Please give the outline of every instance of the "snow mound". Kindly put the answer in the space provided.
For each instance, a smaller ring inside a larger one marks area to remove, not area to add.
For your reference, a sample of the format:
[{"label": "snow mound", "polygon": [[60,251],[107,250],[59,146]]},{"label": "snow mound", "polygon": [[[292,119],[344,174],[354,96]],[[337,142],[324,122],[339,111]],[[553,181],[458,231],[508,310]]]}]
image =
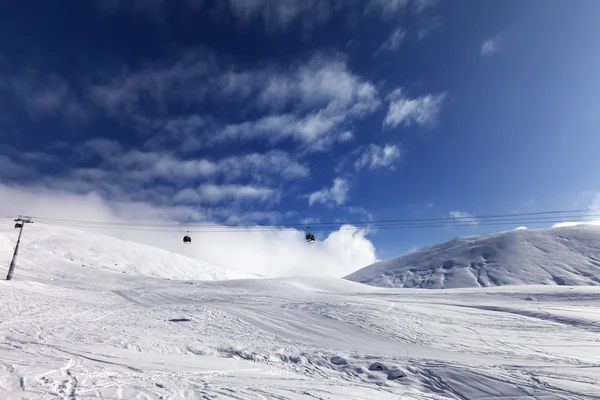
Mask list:
[{"label": "snow mound", "polygon": [[349,280],[380,287],[436,288],[484,287],[508,285],[566,285],[571,286],[600,285],[600,226],[587,226],[540,229],[517,230],[472,237],[457,238],[445,243],[430,246],[416,252],[373,264],[344,277]]},{"label": "snow mound", "polygon": [[[175,253],[150,246],[95,233],[85,232],[69,228],[33,223],[25,227],[20,247],[15,278],[20,274],[34,277],[49,271],[67,271],[77,269],[86,269],[101,270],[130,275],[137,275],[178,280],[212,280],[251,279],[257,277],[247,273],[218,267]],[[11,227],[0,227],[0,261],[9,265],[18,235],[18,230]]]}]

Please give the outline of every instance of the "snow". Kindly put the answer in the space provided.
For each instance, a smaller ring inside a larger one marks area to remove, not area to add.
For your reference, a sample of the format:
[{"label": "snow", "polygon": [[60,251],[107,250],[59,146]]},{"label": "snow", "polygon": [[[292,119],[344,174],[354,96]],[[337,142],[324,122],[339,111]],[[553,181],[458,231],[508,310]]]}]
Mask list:
[{"label": "snow", "polygon": [[594,286],[600,285],[600,226],[583,226],[542,229],[522,229],[473,237],[457,238],[446,243],[430,246],[412,253],[370,265],[347,276],[347,280],[383,287],[427,288],[432,289],[470,287],[485,287],[507,285],[545,285]]},{"label": "snow", "polygon": [[[0,399],[363,399],[583,399],[600,397],[600,286],[512,286],[436,290],[379,288],[341,279],[309,277],[277,279],[247,279],[213,280],[215,272],[198,272],[208,280],[181,280],[150,276],[150,272],[170,276],[188,276],[172,263],[167,270],[152,262],[162,251],[143,246],[145,255],[127,251],[137,245],[56,228],[26,226],[13,281],[0,280]],[[8,266],[17,234],[15,230],[0,230],[0,262]],[[118,256],[118,270],[104,264]],[[85,267],[81,267],[77,248],[87,257]],[[191,261],[182,257],[187,272],[190,266]],[[120,263],[128,267],[124,275]],[[72,263],[66,253],[75,256]]]},{"label": "snow", "polygon": [[[33,254],[35,257],[25,257],[21,262],[19,268],[15,273],[28,275],[29,268],[35,268],[42,260],[46,270],[71,271],[88,274],[89,269],[111,271],[132,275],[139,275],[180,280],[192,279],[199,280],[215,280],[256,278],[248,273],[225,269],[192,259],[180,254],[133,242],[95,233],[89,233],[74,229],[33,223],[25,225],[20,254]],[[6,251],[10,248],[9,262],[12,255],[13,245],[8,238],[16,239],[19,230],[4,226],[0,231],[0,250]]]}]

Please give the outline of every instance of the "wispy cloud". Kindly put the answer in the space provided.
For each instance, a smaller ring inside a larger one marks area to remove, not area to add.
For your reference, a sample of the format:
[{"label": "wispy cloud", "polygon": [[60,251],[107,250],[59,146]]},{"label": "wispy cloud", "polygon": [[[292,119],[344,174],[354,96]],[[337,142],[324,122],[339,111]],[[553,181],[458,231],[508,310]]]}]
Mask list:
[{"label": "wispy cloud", "polygon": [[435,94],[430,94],[414,98],[410,98],[404,94],[402,89],[397,89],[388,96],[390,103],[388,111],[383,123],[384,127],[396,127],[402,124],[409,127],[412,123],[423,126],[436,120],[447,93]]},{"label": "wispy cloud", "polygon": [[308,167],[300,163],[288,153],[280,150],[273,150],[266,153],[251,153],[238,156],[233,156],[222,159],[217,162],[217,169],[223,174],[225,179],[232,180],[248,176],[257,181],[267,181],[269,176],[278,176],[283,179],[288,180],[308,177],[310,173]]},{"label": "wispy cloud", "polygon": [[428,8],[430,8],[436,5],[440,1],[438,0],[413,0],[412,2],[414,10],[416,13],[420,13],[424,11]]},{"label": "wispy cloud", "polygon": [[[257,104],[277,113],[271,113],[258,119],[237,124],[230,124],[224,127],[219,134],[213,137],[213,141],[224,141],[236,139],[248,140],[258,138],[266,138],[273,142],[292,137],[306,148],[318,150],[328,149],[334,143],[351,139],[350,134],[343,128],[348,122],[368,115],[378,109],[381,104],[375,86],[349,71],[343,56],[316,54],[305,63],[301,63],[285,71],[269,68],[252,72],[248,78],[249,83],[243,85],[256,95]],[[293,106],[294,112],[281,112]]]},{"label": "wispy cloud", "polygon": [[310,172],[308,168],[300,163],[288,153],[280,150],[274,150],[263,153],[254,152],[212,160],[205,158],[182,158],[172,153],[135,150],[125,151],[119,142],[103,139],[92,139],[77,147],[76,153],[100,156],[100,165],[105,170],[132,179],[148,182],[158,178],[171,179],[175,177],[179,181],[185,181],[220,177],[227,180],[234,180],[244,178],[249,178],[259,181],[267,181],[271,177],[278,177],[286,180],[308,177]]},{"label": "wispy cloud", "polygon": [[398,12],[406,9],[409,4],[410,0],[371,0],[367,6],[367,11],[372,10],[377,10],[381,12],[384,17],[390,18]]},{"label": "wispy cloud", "polygon": [[483,56],[490,56],[498,52],[502,49],[504,38],[502,33],[498,33],[498,34],[491,38],[484,41],[481,46],[480,54]]},{"label": "wispy cloud", "polygon": [[301,21],[302,26],[306,29],[322,23],[328,20],[331,15],[353,5],[354,1],[326,0],[281,0],[277,1],[267,0],[227,0],[230,10],[237,20],[246,23],[253,20],[260,19],[268,31],[277,31],[284,30],[297,21]]},{"label": "wispy cloud", "polygon": [[96,84],[90,90],[90,97],[112,115],[134,115],[140,113],[142,109],[141,105],[142,101],[146,107],[151,103],[155,108],[145,111],[154,115],[158,112],[166,112],[170,104],[197,104],[204,100],[209,90],[207,83],[210,76],[214,76],[217,68],[216,61],[210,51],[203,49],[198,49],[184,53],[171,63],[151,65],[134,72],[124,72],[107,82]]},{"label": "wispy cloud", "polygon": [[212,117],[204,115],[192,114],[188,115],[182,115],[160,118],[138,115],[134,116],[134,124],[137,130],[150,137],[144,144],[145,148],[153,150],[160,150],[166,148],[175,148],[183,153],[192,153],[202,148],[204,144],[203,137],[210,133],[217,130],[215,121]]},{"label": "wispy cloud", "polygon": [[[133,119],[141,131],[154,133],[147,143],[149,148],[156,148],[167,143],[180,142],[183,148],[194,149],[231,140],[267,139],[273,143],[287,138],[297,141],[306,149],[322,150],[349,138],[348,127],[354,120],[365,118],[382,105],[375,85],[348,70],[346,57],[340,54],[316,53],[308,59],[283,68],[275,65],[240,71],[233,66],[220,66],[210,54],[201,51],[187,53],[173,64],[149,66],[142,70],[122,75],[107,83],[94,86],[91,90],[91,97],[111,114]],[[207,102],[244,107],[259,116],[253,119],[234,123],[219,123],[212,118],[191,113],[184,116],[160,117],[174,104],[191,111]]]},{"label": "wispy cloud", "polygon": [[182,190],[175,195],[174,200],[178,202],[187,203],[209,203],[214,204],[219,203],[225,200],[240,201],[278,202],[279,198],[279,192],[271,188],[252,185],[225,184],[221,185],[210,183],[200,185],[197,190],[188,188]]},{"label": "wispy cloud", "polygon": [[467,212],[457,211],[451,211],[449,214],[450,219],[451,218],[456,220],[451,222],[454,222],[452,223],[464,224],[473,225],[477,225],[478,223],[477,219],[474,216]]},{"label": "wispy cloud", "polygon": [[429,36],[432,32],[438,29],[442,26],[442,20],[438,14],[427,21],[423,23],[423,25],[417,32],[417,39],[422,40]]},{"label": "wispy cloud", "polygon": [[406,32],[401,26],[393,31],[390,35],[381,45],[375,54],[376,56],[384,52],[393,52],[398,50],[403,42],[406,36]]},{"label": "wispy cloud", "polygon": [[394,169],[394,163],[400,160],[401,156],[401,150],[397,145],[387,144],[384,146],[378,146],[374,144],[370,144],[356,162],[355,160],[355,169],[358,170],[365,168],[373,169],[389,167],[390,169]]},{"label": "wispy cloud", "polygon": [[[220,158],[181,157],[174,153],[147,151],[135,149],[126,149],[118,142],[105,139],[93,139],[61,151],[65,166],[60,166],[61,161],[56,156],[40,152],[18,152],[7,146],[0,147],[0,179],[12,180],[27,176],[30,183],[38,183],[50,189],[81,194],[96,193],[107,198],[125,201],[143,201],[157,205],[166,204],[207,204],[214,208],[246,202],[260,202],[269,207],[278,203],[282,194],[282,185],[292,180],[307,178],[311,171],[290,153],[275,149],[264,153],[252,152]],[[42,173],[48,163],[52,163],[54,172],[52,176]]]},{"label": "wispy cloud", "polygon": [[10,76],[0,77],[0,88],[7,92],[8,96],[14,97],[17,102],[23,105],[32,118],[37,118],[50,115],[62,115],[68,122],[83,122],[87,120],[89,113],[87,109],[82,105],[83,101],[78,98],[68,84],[55,74],[42,75],[34,69],[28,68],[21,74]]},{"label": "wispy cloud", "polygon": [[[389,19],[401,12],[410,11],[418,14],[437,3],[437,0],[370,0],[366,1],[356,0],[225,0],[214,2],[203,0],[187,0],[182,2],[172,3],[165,0],[96,0],[99,9],[105,12],[109,15],[117,11],[125,10],[130,12],[139,13],[154,21],[162,23],[171,15],[175,14],[183,17],[201,12],[206,12],[213,16],[217,21],[224,16],[231,17],[242,27],[246,27],[257,22],[261,24],[269,34],[285,31],[294,28],[299,28],[306,32],[318,26],[343,13],[361,14],[366,15],[376,12],[383,18]],[[168,13],[174,9],[179,11],[176,13]]]},{"label": "wispy cloud", "polygon": [[324,188],[308,195],[308,201],[310,205],[317,203],[328,205],[334,205],[332,204],[341,205],[347,201],[350,184],[349,186],[349,180],[339,177],[334,179],[332,186],[329,188]]}]

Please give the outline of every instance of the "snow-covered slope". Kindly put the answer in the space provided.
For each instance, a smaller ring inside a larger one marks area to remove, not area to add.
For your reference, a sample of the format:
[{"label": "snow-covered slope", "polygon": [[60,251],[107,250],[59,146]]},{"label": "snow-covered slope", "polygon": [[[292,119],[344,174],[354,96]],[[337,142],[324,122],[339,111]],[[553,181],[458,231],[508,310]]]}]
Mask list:
[{"label": "snow-covered slope", "polygon": [[345,279],[376,286],[387,287],[450,288],[532,284],[553,285],[600,285],[600,226],[576,226],[560,228],[517,230],[473,237],[458,238],[445,243],[427,247],[419,251],[373,264],[351,274]]},{"label": "snow-covered slope", "polygon": [[[105,235],[90,233],[64,227],[51,226],[35,223],[26,225],[21,243],[17,268],[14,277],[28,273],[30,265],[43,265],[45,271],[70,269],[85,273],[88,269],[113,271],[126,274],[185,280],[219,280],[252,278],[253,276],[244,272],[234,271],[204,263],[176,253],[129,241],[125,241]],[[6,254],[0,262],[9,263],[19,231],[5,225],[0,228],[0,251]]]},{"label": "snow-covered slope", "polygon": [[[520,286],[439,290],[377,288],[342,279],[309,277],[279,279],[201,280],[173,280],[113,271],[107,263],[112,260],[131,271],[173,274],[177,268],[160,270],[161,251],[100,236],[36,225],[26,227],[21,256],[13,281],[0,280],[0,400],[77,399],[145,399],[149,400],[234,399],[262,400],[337,399],[349,400],[446,399],[575,399],[600,398],[600,287]],[[16,232],[4,230],[0,235],[0,266],[8,266]]]}]

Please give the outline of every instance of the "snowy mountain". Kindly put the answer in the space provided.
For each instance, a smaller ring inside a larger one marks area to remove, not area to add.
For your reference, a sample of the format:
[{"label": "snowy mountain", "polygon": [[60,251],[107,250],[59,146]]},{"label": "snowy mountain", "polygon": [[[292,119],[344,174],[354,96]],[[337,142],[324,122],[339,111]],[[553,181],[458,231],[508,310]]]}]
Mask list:
[{"label": "snowy mountain", "polygon": [[350,280],[380,287],[432,288],[486,287],[508,285],[600,285],[600,226],[582,226],[542,229],[522,229],[473,237],[457,238],[445,243],[430,246],[418,251],[368,266],[345,277]]},{"label": "snowy mountain", "polygon": [[[15,276],[23,275],[35,277],[28,272],[31,265],[43,265],[45,272],[64,269],[85,271],[98,270],[117,272],[130,275],[139,275],[180,280],[219,280],[253,278],[251,274],[226,269],[195,260],[180,254],[129,241],[125,241],[109,236],[62,227],[34,223],[26,225],[20,247],[17,268]],[[0,230],[0,262],[8,266],[19,232],[12,227],[2,226]]]}]

